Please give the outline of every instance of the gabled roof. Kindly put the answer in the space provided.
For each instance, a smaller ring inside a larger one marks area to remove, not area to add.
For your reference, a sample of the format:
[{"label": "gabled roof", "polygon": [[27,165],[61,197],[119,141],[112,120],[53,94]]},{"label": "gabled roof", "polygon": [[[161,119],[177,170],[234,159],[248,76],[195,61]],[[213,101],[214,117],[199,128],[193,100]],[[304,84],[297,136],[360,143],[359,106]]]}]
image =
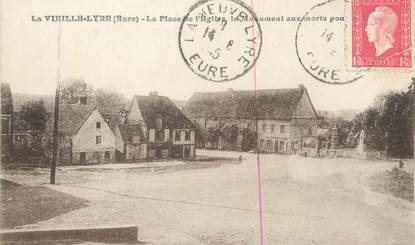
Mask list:
[{"label": "gabled roof", "polygon": [[[76,133],[76,132],[95,109],[94,107],[84,105],[76,104],[61,104],[59,110],[59,132],[62,133],[72,134]],[[54,117],[53,113],[47,122],[47,130],[53,131]]]},{"label": "gabled roof", "polygon": [[46,110],[48,113],[52,113],[54,110],[54,96],[52,95],[46,95],[28,94],[14,93],[13,96],[13,103],[14,111],[17,112],[21,111],[21,107],[27,102],[34,101],[43,100]]},{"label": "gabled roof", "polygon": [[148,128],[155,128],[156,124],[156,118],[160,117],[164,128],[180,129],[189,128],[194,128],[194,125],[172,101],[168,98],[163,96],[153,95],[145,96],[135,95],[133,100],[136,100],[140,110],[142,117]]},{"label": "gabled roof", "polygon": [[132,143],[132,140],[133,136],[139,136],[142,141],[145,138],[140,125],[136,124],[119,124],[118,127],[120,131],[121,136],[124,143]]},{"label": "gabled roof", "polygon": [[274,89],[251,91],[237,91],[231,90],[220,92],[207,92],[195,93],[188,102],[184,108],[184,112],[189,118],[206,117],[224,118],[269,119],[288,120],[292,119],[293,115],[297,108],[304,94],[308,95],[306,90],[302,85],[300,88],[286,89]]}]

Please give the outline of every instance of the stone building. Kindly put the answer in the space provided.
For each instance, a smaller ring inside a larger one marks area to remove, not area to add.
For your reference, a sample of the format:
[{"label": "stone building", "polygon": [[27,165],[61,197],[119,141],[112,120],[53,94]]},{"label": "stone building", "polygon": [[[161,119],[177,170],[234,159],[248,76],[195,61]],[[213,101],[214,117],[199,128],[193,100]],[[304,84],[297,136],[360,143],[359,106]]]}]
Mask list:
[{"label": "stone building", "polygon": [[[251,91],[237,91],[231,90],[220,92],[195,93],[188,102],[184,108],[184,112],[191,120],[195,122],[204,136],[200,138],[204,140],[199,142],[200,146],[222,149],[242,149],[244,136],[244,132],[253,132],[259,140],[259,150],[265,152],[290,153],[294,153],[301,150],[303,144],[307,139],[316,137],[319,120],[306,88],[301,84],[299,88],[287,89],[275,89]],[[228,128],[234,128],[237,133],[232,147],[227,146],[226,138],[230,138],[223,131]],[[209,132],[216,131],[218,135],[217,143],[212,144],[207,138],[211,138]]]}]

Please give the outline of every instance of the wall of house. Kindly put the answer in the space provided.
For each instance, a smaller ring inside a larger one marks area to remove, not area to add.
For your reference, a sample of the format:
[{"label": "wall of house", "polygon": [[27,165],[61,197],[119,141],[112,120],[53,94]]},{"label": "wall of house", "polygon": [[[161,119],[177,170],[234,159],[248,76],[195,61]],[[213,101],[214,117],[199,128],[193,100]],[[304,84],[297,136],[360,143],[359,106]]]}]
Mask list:
[{"label": "wall of house", "polygon": [[318,125],[318,120],[308,119],[295,119],[297,120],[292,120],[291,127],[291,136],[296,137],[312,136],[316,136],[317,135]]},{"label": "wall of house", "polygon": [[[156,133],[156,129],[149,129],[149,142],[161,142],[157,140],[156,139],[155,137]],[[159,129],[161,130],[159,131],[164,133],[163,137],[163,141],[166,142],[168,142],[170,138],[169,129]]]},{"label": "wall of house", "polygon": [[113,150],[99,151],[89,151],[85,152],[85,159],[81,161],[81,152],[73,152],[72,159],[72,164],[91,164],[106,163],[110,163],[115,161],[115,149],[111,149]]},{"label": "wall of house", "polygon": [[[195,132],[194,130],[184,129],[175,129],[173,130],[172,131],[172,138],[173,144],[194,144],[195,142]],[[185,140],[185,137],[186,131],[190,131],[190,138],[189,140]],[[180,132],[180,140],[176,140],[176,132]]]},{"label": "wall of house", "polygon": [[114,128],[113,131],[115,138],[115,145],[116,151],[117,149],[120,153],[124,153],[124,143],[119,129],[118,126]]},{"label": "wall of house", "polygon": [[[74,135],[72,140],[73,146],[73,152],[96,152],[115,151],[116,147],[116,138],[112,131],[107,124],[99,112],[95,109],[83,124],[76,134]],[[101,136],[101,143],[97,144],[96,141],[96,136]],[[96,128],[96,123],[98,122],[102,123],[100,128]]]},{"label": "wall of house", "polygon": [[[289,146],[291,139],[291,126],[289,121],[271,120],[258,120],[258,127],[259,147],[261,151],[266,152],[289,153]],[[281,127],[285,127],[282,131]]]}]

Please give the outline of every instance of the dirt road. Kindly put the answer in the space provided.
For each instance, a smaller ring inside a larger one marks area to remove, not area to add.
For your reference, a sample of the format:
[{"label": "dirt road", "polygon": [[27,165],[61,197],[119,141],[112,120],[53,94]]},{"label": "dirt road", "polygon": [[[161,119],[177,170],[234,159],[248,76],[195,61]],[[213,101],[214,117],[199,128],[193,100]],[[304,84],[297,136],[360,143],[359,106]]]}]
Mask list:
[{"label": "dirt road", "polygon": [[[260,222],[257,164],[256,154],[244,153],[241,164],[227,164],[209,168],[191,169],[162,172],[143,172],[139,169],[122,168],[102,171],[93,170],[67,169],[58,172],[59,185],[49,187],[90,201],[88,206],[33,225],[31,227],[38,227],[117,224],[134,224],[139,226],[139,241],[155,244],[261,244],[261,233],[264,244],[360,244],[364,245],[395,244],[414,244],[415,238],[414,208],[412,203],[370,191],[365,182],[370,175],[392,168],[393,164],[384,162],[373,162],[349,159],[323,159],[301,158],[296,156],[264,155],[260,157],[261,175],[262,233]],[[197,154],[238,157],[239,153],[231,152],[199,151]],[[45,178],[38,174],[37,179]]]}]

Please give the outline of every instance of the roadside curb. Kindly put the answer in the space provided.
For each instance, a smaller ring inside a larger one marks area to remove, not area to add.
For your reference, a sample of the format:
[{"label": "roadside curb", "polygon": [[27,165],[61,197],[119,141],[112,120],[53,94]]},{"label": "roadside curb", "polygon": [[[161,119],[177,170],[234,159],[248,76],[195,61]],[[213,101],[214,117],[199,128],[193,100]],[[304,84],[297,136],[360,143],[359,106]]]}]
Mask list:
[{"label": "roadside curb", "polygon": [[133,244],[138,242],[138,226],[126,226],[124,227],[105,227],[93,228],[61,229],[42,230],[38,229],[26,229],[6,230],[0,231],[0,241],[13,241],[17,242],[47,240],[79,240],[93,242],[116,243],[126,243]]}]

